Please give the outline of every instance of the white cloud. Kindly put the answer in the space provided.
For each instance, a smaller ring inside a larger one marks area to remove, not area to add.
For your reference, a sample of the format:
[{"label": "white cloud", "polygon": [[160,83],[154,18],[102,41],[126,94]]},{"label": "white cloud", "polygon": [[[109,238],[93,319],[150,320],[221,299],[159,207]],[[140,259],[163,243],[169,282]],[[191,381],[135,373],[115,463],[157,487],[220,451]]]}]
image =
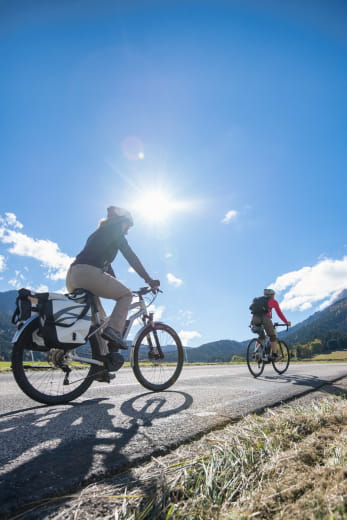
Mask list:
[{"label": "white cloud", "polygon": [[178,318],[184,327],[185,326],[189,326],[193,324],[194,324],[195,320],[193,317],[193,312],[189,310],[179,310],[178,314]]},{"label": "white cloud", "polygon": [[23,285],[19,280],[14,278],[14,279],[9,280],[8,283],[8,284],[16,289],[20,289]]},{"label": "white cloud", "polygon": [[165,254],[165,258],[172,258],[173,256],[173,254],[168,252],[168,253]]},{"label": "white cloud", "polygon": [[283,309],[304,311],[312,307],[312,305],[321,302],[319,308],[322,309],[331,303],[343,289],[347,288],[347,255],[340,260],[325,259],[310,267],[306,266],[301,269],[287,273],[278,277],[270,287],[279,292],[287,290],[280,305]]},{"label": "white cloud", "polygon": [[19,228],[24,227],[16,219],[15,215],[11,213],[6,213],[4,218],[0,217],[0,241],[11,246],[7,251],[12,254],[26,257],[30,257],[40,261],[43,267],[48,268],[48,278],[53,280],[64,279],[68,268],[73,259],[64,253],[60,251],[59,246],[55,243],[49,240],[41,240],[32,238],[20,232],[10,229],[10,227]]},{"label": "white cloud", "polygon": [[[43,284],[42,284],[35,288],[32,288],[28,287],[34,292],[40,293],[43,292],[49,292],[48,286]],[[54,291],[57,292],[65,292],[63,291]]]},{"label": "white cloud", "polygon": [[234,219],[238,216],[238,212],[235,210],[229,210],[225,215],[223,219],[222,218],[222,223],[228,223],[233,219]]},{"label": "white cloud", "polygon": [[128,270],[129,273],[136,273],[134,269],[131,267],[129,267]]},{"label": "white cloud", "polygon": [[148,307],[148,311],[154,313],[154,318],[155,320],[159,320],[161,319],[165,309],[165,306],[156,306],[153,304],[152,304]]},{"label": "white cloud", "polygon": [[196,331],[193,331],[181,330],[178,334],[182,342],[183,346],[188,346],[189,342],[193,339],[202,337],[200,333]]},{"label": "white cloud", "polygon": [[25,277],[20,271],[16,270],[15,271],[15,277],[9,280],[8,283],[10,285],[16,289],[18,289],[25,286]]},{"label": "white cloud", "polygon": [[3,255],[0,255],[0,272],[4,271],[6,267],[5,258]]},{"label": "white cloud", "polygon": [[176,277],[171,273],[168,273],[167,275],[167,279],[169,284],[175,286],[173,287],[178,287],[182,285],[184,281]]},{"label": "white cloud", "polygon": [[18,221],[16,215],[12,213],[8,212],[6,214],[5,212],[5,217],[1,217],[0,215],[0,224],[3,226],[11,226],[11,227],[20,229],[23,228],[23,224]]}]

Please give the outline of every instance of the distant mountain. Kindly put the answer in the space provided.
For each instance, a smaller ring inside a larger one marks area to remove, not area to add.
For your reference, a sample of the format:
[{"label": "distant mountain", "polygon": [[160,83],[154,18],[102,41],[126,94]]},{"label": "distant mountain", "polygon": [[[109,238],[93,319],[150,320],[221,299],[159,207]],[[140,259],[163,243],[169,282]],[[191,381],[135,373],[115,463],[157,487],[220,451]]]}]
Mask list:
[{"label": "distant mountain", "polygon": [[15,301],[17,297],[18,293],[16,290],[10,290],[12,291],[0,292],[0,311],[8,315],[12,316],[15,306]]},{"label": "distant mountain", "polygon": [[244,355],[245,349],[245,343],[225,339],[227,340],[221,340],[204,344],[196,348],[186,348],[186,360],[189,362],[229,362],[234,354],[239,356]]},{"label": "distant mountain", "polygon": [[340,300],[347,298],[347,289],[344,289],[335,299],[333,303],[335,303],[339,301]]},{"label": "distant mountain", "polygon": [[[340,294],[338,299],[325,309],[315,313],[302,322],[290,328],[288,332],[282,332],[278,335],[287,341],[289,345],[300,344],[305,344],[317,338],[321,339],[328,333],[332,331],[337,331],[347,334],[347,290],[343,290]],[[234,355],[243,357],[249,340],[239,342],[227,339],[224,339],[204,344],[196,348],[192,348],[186,347],[186,358],[188,362],[229,362]],[[11,322],[11,318],[15,305],[15,300],[17,296],[17,291],[7,291],[0,294],[0,356],[6,359],[10,359],[11,347],[11,339],[15,329]]]},{"label": "distant mountain", "polygon": [[[291,345],[296,344],[304,344],[318,338],[320,339],[330,331],[339,331],[347,334],[347,297],[343,297],[321,311],[318,311],[302,322],[292,327],[286,332],[281,333],[278,335]],[[347,293],[346,290],[341,293],[342,296]]]},{"label": "distant mountain", "polygon": [[10,358],[11,346],[12,348],[11,341],[12,337],[15,331],[15,327],[11,324],[11,319],[15,306],[15,300],[17,296],[17,291],[9,291],[0,293],[0,360],[3,359],[9,360]]}]

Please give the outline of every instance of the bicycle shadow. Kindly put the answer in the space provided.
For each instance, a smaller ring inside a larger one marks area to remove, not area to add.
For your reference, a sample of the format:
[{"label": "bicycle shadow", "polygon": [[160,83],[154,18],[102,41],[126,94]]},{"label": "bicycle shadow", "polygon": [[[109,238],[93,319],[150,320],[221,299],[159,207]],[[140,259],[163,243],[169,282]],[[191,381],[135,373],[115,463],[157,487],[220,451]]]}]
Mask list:
[{"label": "bicycle shadow", "polygon": [[282,384],[291,383],[294,385],[298,385],[302,386],[309,387],[306,392],[300,395],[304,395],[312,391],[312,388],[316,390],[320,389],[324,393],[345,397],[347,398],[347,390],[339,386],[338,385],[338,381],[336,382],[325,379],[319,377],[314,375],[309,375],[303,376],[297,375],[284,374],[280,375],[266,376],[263,375],[257,379],[267,382]]},{"label": "bicycle shadow", "polygon": [[[1,445],[7,447],[1,461],[0,504],[0,513],[7,515],[27,508],[31,504],[42,499],[63,494],[101,478],[128,468],[133,464],[143,461],[170,448],[170,442],[160,425],[161,421],[169,421],[170,417],[189,408],[193,401],[191,396],[183,392],[170,391],[159,394],[147,393],[134,397],[123,403],[118,410],[103,398],[65,405],[63,411],[58,407],[36,407],[43,412],[36,415],[30,411],[29,416],[24,418],[15,413],[1,424],[0,433]],[[8,442],[12,432],[22,442]],[[25,518],[39,518],[34,514],[28,513]],[[20,461],[24,451],[25,461]]]}]

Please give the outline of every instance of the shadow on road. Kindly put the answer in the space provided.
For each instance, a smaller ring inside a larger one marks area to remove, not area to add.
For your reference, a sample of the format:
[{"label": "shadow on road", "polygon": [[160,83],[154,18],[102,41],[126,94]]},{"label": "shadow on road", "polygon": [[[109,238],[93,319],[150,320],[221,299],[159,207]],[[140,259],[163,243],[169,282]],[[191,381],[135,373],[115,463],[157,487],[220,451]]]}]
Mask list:
[{"label": "shadow on road", "polygon": [[[0,513],[6,516],[46,497],[60,495],[87,483],[129,467],[132,463],[144,460],[154,453],[161,453],[168,449],[166,436],[153,426],[153,422],[164,420],[190,407],[193,401],[192,397],[184,392],[169,391],[158,394],[145,393],[125,401],[121,406],[119,411],[105,399],[94,399],[61,407],[36,407],[18,411],[0,416],[0,446],[5,447],[0,450]],[[25,461],[20,460],[24,453]]]},{"label": "shadow on road", "polygon": [[[330,394],[342,396],[347,398],[347,390],[337,385],[339,380],[335,381],[337,382],[327,380],[313,375],[309,375],[305,376],[301,375],[290,375],[282,374],[284,375],[270,376],[262,376],[257,379],[267,382],[282,384],[286,384],[291,383],[294,385],[298,385],[308,387],[315,389],[319,389],[323,392]],[[309,388],[308,391],[312,391]]]}]

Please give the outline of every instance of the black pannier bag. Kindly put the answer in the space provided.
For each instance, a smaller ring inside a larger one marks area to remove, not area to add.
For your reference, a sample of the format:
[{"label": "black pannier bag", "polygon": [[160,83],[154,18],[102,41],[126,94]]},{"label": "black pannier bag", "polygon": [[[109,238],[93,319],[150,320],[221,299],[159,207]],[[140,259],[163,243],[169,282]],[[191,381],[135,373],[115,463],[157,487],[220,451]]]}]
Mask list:
[{"label": "black pannier bag", "polygon": [[258,297],[254,298],[252,303],[249,308],[250,309],[252,314],[258,315],[262,315],[267,314],[269,310],[268,305],[268,297],[262,296],[263,297]]},{"label": "black pannier bag", "polygon": [[17,325],[18,323],[26,321],[27,319],[31,317],[31,313],[32,307],[30,299],[28,298],[31,294],[30,290],[22,288],[18,291],[18,295],[16,299],[16,307],[11,320],[14,325]]},{"label": "black pannier bag", "polygon": [[72,293],[65,295],[57,293],[44,293],[35,295],[39,299],[38,308],[40,316],[40,322],[39,337],[42,337],[45,345],[50,348],[62,346],[73,348],[75,346],[86,343],[91,324],[92,310],[91,312],[92,296],[88,291],[76,291]]}]

